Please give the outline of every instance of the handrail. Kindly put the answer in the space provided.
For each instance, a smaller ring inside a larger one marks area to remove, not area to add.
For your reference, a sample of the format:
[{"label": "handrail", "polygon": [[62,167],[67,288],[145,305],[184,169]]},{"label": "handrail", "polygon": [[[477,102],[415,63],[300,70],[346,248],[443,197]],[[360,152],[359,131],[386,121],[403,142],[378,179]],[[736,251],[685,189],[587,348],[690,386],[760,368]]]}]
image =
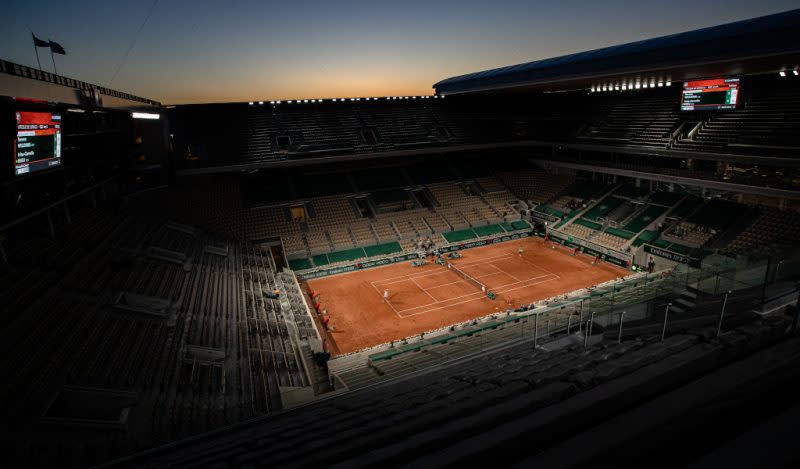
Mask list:
[{"label": "handrail", "polygon": [[574,244],[581,245],[607,255],[613,255],[621,260],[631,260],[632,258],[631,253],[626,253],[607,247],[572,234],[565,233],[559,229],[551,228],[550,233],[555,232],[560,238],[567,239],[572,236]]},{"label": "handrail", "polygon": [[1,226],[0,227],[0,232],[4,231],[23,222],[48,211],[53,208],[62,204],[78,196],[95,189],[103,185],[116,178],[116,176],[112,176],[95,184],[70,195],[66,196],[58,201],[54,202],[33,212],[11,221]]},{"label": "handrail", "polygon": [[91,92],[95,90],[100,93],[109,96],[150,105],[153,106],[161,106],[160,102],[141,97],[70,78],[0,59],[0,72],[15,76],[37,80],[78,89],[84,91]]}]

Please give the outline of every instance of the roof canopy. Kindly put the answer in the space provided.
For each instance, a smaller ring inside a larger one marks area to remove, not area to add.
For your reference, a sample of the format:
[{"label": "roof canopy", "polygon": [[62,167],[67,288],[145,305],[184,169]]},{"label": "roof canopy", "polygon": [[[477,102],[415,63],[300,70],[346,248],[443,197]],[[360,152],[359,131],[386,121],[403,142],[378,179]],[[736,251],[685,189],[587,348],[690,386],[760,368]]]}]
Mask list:
[{"label": "roof canopy", "polygon": [[734,74],[768,71],[783,67],[794,68],[797,64],[790,61],[800,58],[800,9],[641,41],[477,72],[445,79],[433,85],[437,93],[450,94],[494,90],[516,87],[532,87],[558,89],[567,86],[588,88],[595,80],[625,74],[644,74],[660,72],[664,79],[679,80],[705,76],[709,73]]}]

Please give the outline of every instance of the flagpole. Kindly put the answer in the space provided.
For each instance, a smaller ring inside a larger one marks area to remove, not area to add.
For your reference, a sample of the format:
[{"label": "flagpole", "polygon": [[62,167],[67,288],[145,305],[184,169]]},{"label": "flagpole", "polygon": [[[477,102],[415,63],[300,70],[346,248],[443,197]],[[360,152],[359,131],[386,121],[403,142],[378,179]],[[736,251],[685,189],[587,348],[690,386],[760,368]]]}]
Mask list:
[{"label": "flagpole", "polygon": [[39,57],[38,52],[38,47],[36,46],[34,46],[37,60],[38,67],[41,72],[41,66]]},{"label": "flagpole", "polygon": [[[34,40],[34,47],[37,60],[38,67],[41,72],[41,66],[39,57],[38,52],[38,47],[36,44],[36,43],[35,39]],[[34,34],[31,32],[32,38],[35,38]]]},{"label": "flagpole", "polygon": [[54,74],[58,75],[54,59],[54,55],[53,53],[52,46],[50,47],[51,55],[51,59],[53,64],[54,70]]}]

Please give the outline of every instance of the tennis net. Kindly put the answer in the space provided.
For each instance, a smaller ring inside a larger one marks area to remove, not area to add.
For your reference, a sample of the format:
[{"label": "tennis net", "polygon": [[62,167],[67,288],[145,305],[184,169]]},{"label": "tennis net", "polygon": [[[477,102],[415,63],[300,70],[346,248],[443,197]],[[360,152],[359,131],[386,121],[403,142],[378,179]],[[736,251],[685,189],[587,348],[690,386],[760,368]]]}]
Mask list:
[{"label": "tennis net", "polygon": [[485,292],[489,289],[482,283],[455,266],[449,262],[447,265],[448,269],[462,276],[465,280],[474,285],[482,291]]}]

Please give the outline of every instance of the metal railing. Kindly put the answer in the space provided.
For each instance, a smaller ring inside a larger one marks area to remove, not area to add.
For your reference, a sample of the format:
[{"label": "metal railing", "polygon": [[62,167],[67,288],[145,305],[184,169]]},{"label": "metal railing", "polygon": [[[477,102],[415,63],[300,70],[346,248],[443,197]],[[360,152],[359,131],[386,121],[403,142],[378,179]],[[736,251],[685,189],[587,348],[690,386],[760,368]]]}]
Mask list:
[{"label": "metal railing", "polygon": [[153,106],[161,106],[160,102],[85,82],[15,63],[0,59],[0,72],[24,78],[32,79],[36,80],[73,88],[89,93],[96,91],[104,95],[141,103]]}]

